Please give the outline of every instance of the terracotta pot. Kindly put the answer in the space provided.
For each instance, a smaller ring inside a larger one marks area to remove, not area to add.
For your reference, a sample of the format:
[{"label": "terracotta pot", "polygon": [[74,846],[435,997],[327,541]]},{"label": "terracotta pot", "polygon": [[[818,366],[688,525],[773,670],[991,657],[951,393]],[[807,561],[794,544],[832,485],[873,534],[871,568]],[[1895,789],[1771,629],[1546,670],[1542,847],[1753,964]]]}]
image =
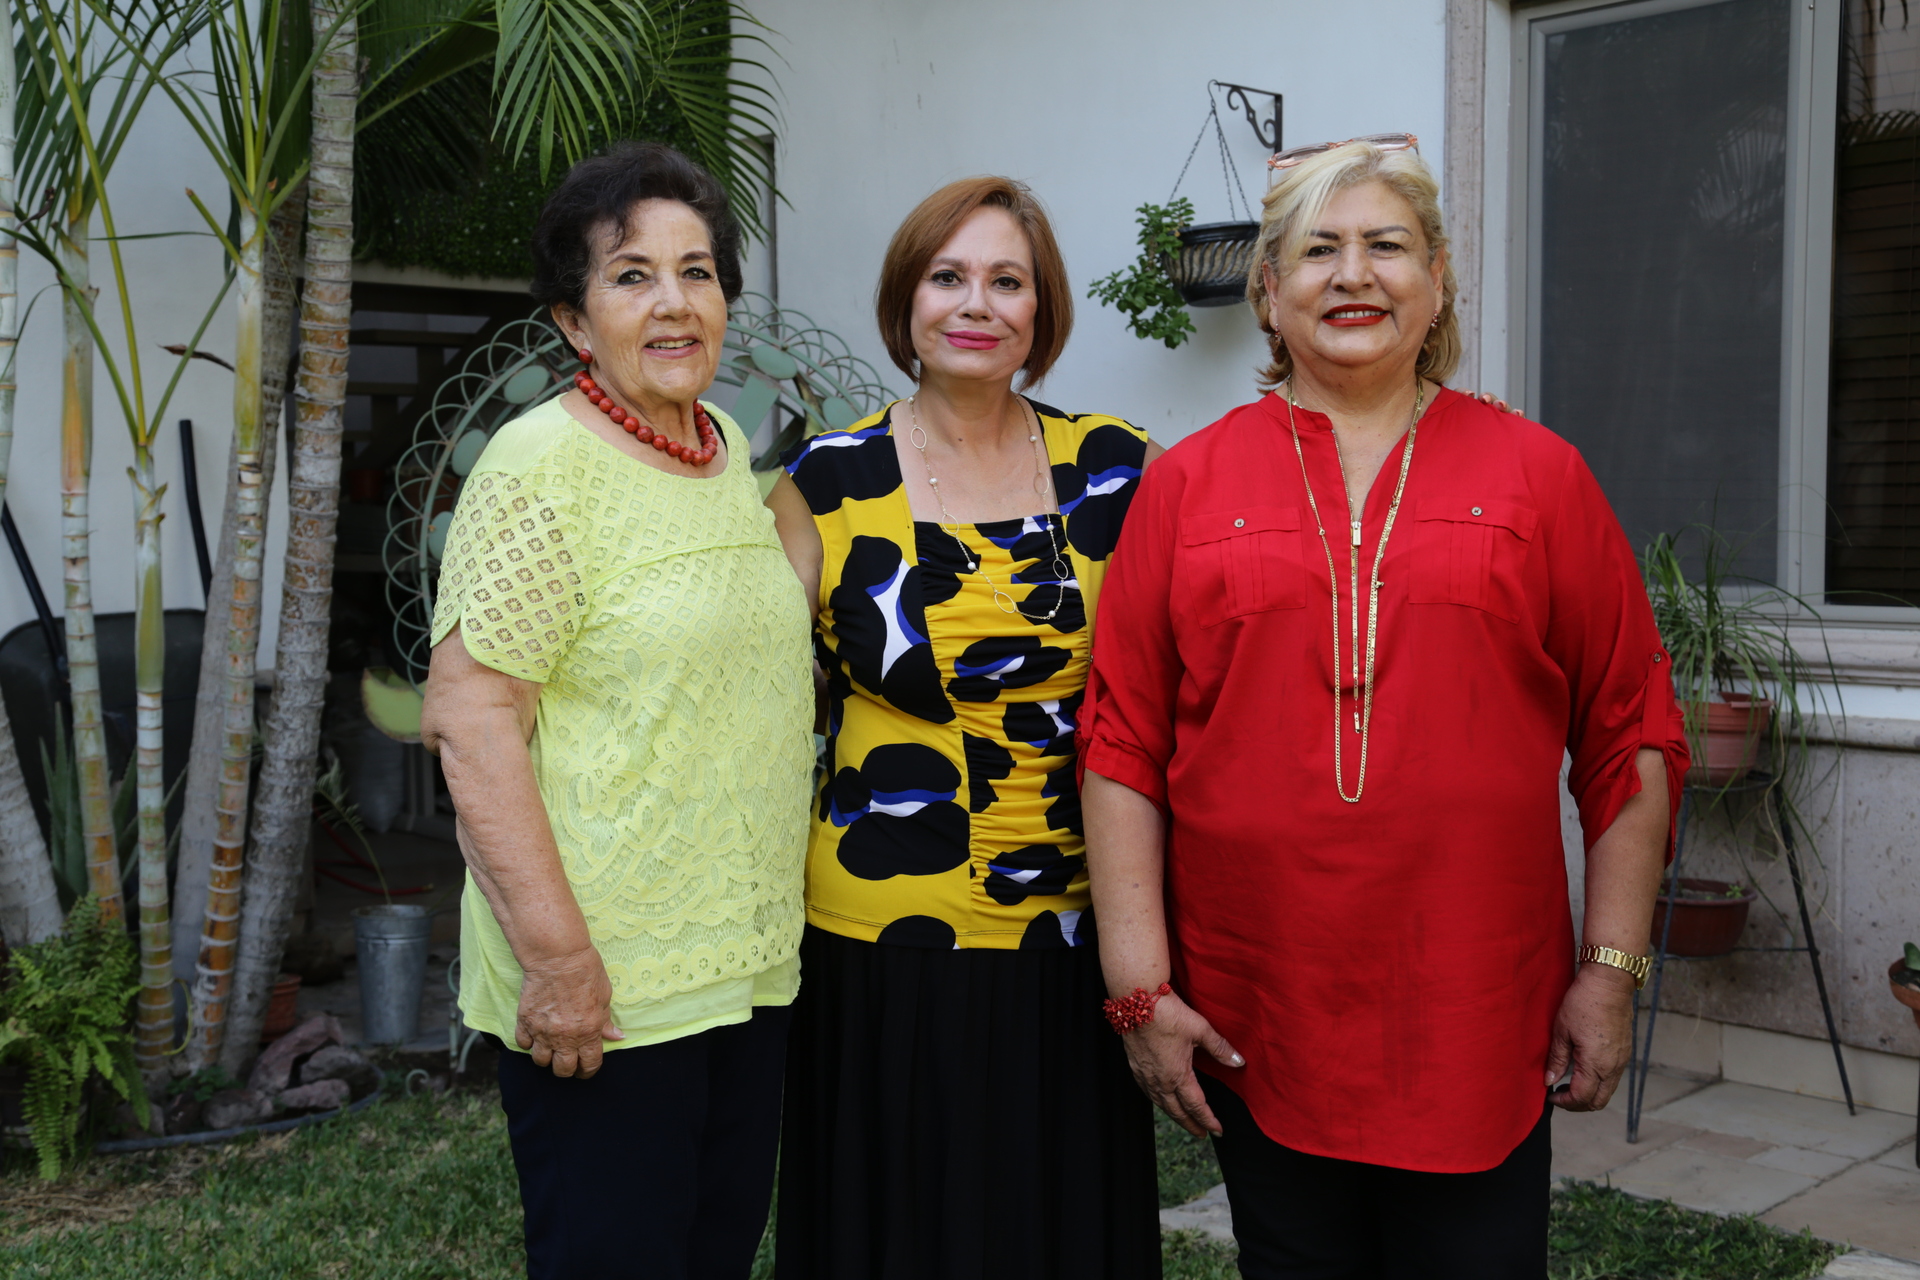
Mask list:
[{"label": "terracotta pot", "polygon": [[1895,975],[1905,968],[1905,960],[1895,960],[1889,968],[1888,973],[1890,987],[1895,999],[1907,1007],[1914,1017],[1916,1027],[1920,1027],[1920,990],[1894,981]]},{"label": "terracotta pot", "polygon": [[1674,913],[1671,931],[1667,936],[1667,951],[1669,955],[1699,957],[1726,955],[1733,949],[1747,921],[1751,904],[1757,895],[1750,887],[1737,897],[1724,896],[1732,884],[1718,880],[1681,878],[1681,889],[1716,895],[1702,898],[1686,897],[1671,899],[1663,892],[1656,900],[1652,928],[1652,940],[1657,947],[1664,931],[1668,909]]},{"label": "terracotta pot", "polygon": [[[1755,764],[1770,723],[1772,704],[1768,699],[1744,699],[1735,695],[1704,704],[1705,715],[1701,744],[1704,758],[1695,760],[1686,777],[1688,784],[1725,786],[1740,780]],[[1703,704],[1688,703],[1687,710],[1690,719],[1696,718]]]},{"label": "terracotta pot", "polygon": [[262,1030],[261,1043],[264,1047],[288,1033],[296,1024],[296,1003],[302,980],[298,974],[281,974],[272,989]]}]

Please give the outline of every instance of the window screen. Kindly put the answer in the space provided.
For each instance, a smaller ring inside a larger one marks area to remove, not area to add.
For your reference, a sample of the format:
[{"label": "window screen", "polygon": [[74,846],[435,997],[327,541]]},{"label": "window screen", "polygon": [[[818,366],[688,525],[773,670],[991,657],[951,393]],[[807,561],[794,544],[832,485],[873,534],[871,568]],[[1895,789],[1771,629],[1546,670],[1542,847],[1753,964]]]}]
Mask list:
[{"label": "window screen", "polygon": [[1656,533],[1707,520],[1743,544],[1739,571],[1771,582],[1777,561],[1789,0],[1723,0],[1691,7],[1627,6],[1534,24],[1530,124],[1533,179],[1533,407],[1542,422],[1575,444],[1592,466],[1636,549]]},{"label": "window screen", "polygon": [[1836,604],[1920,605],[1920,24],[1920,15],[1900,0],[1847,0],[1844,12],[1836,166],[1834,288],[1829,429],[1827,598]]}]

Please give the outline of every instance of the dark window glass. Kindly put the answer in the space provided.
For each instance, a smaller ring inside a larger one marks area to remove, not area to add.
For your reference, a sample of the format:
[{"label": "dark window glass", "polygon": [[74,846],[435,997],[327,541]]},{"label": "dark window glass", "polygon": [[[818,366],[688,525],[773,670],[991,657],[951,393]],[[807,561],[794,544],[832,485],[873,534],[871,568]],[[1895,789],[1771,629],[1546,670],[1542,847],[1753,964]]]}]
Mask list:
[{"label": "dark window glass", "polygon": [[1920,16],[1903,0],[1849,0],[1845,7],[1836,162],[1836,204],[1828,490],[1830,518],[1826,584],[1829,602],[1872,605],[1920,605]]},{"label": "dark window glass", "polygon": [[1744,545],[1738,568],[1754,578],[1773,580],[1777,556],[1789,6],[1786,0],[1726,0],[1687,8],[1542,21],[1532,101],[1536,187],[1538,415],[1578,447],[1595,471],[1636,549],[1656,533],[1707,520]]}]

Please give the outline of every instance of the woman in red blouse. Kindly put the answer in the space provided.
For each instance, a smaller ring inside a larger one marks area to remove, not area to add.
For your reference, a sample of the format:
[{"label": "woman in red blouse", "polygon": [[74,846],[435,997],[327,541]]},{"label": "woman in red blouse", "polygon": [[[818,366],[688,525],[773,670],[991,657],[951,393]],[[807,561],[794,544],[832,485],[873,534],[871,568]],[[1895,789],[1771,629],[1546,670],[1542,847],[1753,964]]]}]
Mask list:
[{"label": "woman in red blouse", "polygon": [[[1542,427],[1439,386],[1459,359],[1454,287],[1432,174],[1400,134],[1277,156],[1247,295],[1273,348],[1267,394],[1172,448],[1144,477],[1105,583],[1081,738],[1088,851],[1110,1005],[1142,1088],[1189,1131],[1215,1135],[1247,1277],[1542,1277],[1545,1269],[1550,1110],[1604,1107],[1629,1058],[1632,992],[1645,970],[1651,915],[1687,754],[1665,658],[1634,558],[1609,505],[1577,451]],[[1566,752],[1588,849],[1579,971],[1562,852],[1559,779]]]}]

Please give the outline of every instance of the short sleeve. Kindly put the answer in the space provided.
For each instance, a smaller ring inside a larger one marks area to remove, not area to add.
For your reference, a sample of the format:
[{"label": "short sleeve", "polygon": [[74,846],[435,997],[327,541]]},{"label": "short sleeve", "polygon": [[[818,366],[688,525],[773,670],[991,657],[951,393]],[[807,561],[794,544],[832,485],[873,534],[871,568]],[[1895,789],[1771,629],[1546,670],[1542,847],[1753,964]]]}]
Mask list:
[{"label": "short sleeve", "polygon": [[502,673],[536,683],[546,683],[573,644],[588,598],[577,539],[569,526],[568,505],[554,484],[542,485],[534,478],[490,471],[472,475],[464,487],[446,540],[431,637],[436,646],[459,623],[469,653],[478,661]]},{"label": "short sleeve", "polygon": [[1569,787],[1580,811],[1586,847],[1590,849],[1641,787],[1635,760],[1641,748],[1661,751],[1667,770],[1670,829],[1690,760],[1681,714],[1672,689],[1669,655],[1664,651],[1637,562],[1616,518],[1588,467],[1577,453],[1570,457],[1547,546],[1551,617],[1545,646],[1567,678],[1571,702]]},{"label": "short sleeve", "polygon": [[1145,472],[1105,573],[1098,602],[1090,674],[1078,731],[1079,765],[1148,797],[1163,811],[1167,808],[1166,772],[1174,754],[1176,705],[1183,672],[1174,635],[1170,595],[1173,533],[1177,520],[1178,486],[1166,482],[1172,470],[1163,461]]}]

